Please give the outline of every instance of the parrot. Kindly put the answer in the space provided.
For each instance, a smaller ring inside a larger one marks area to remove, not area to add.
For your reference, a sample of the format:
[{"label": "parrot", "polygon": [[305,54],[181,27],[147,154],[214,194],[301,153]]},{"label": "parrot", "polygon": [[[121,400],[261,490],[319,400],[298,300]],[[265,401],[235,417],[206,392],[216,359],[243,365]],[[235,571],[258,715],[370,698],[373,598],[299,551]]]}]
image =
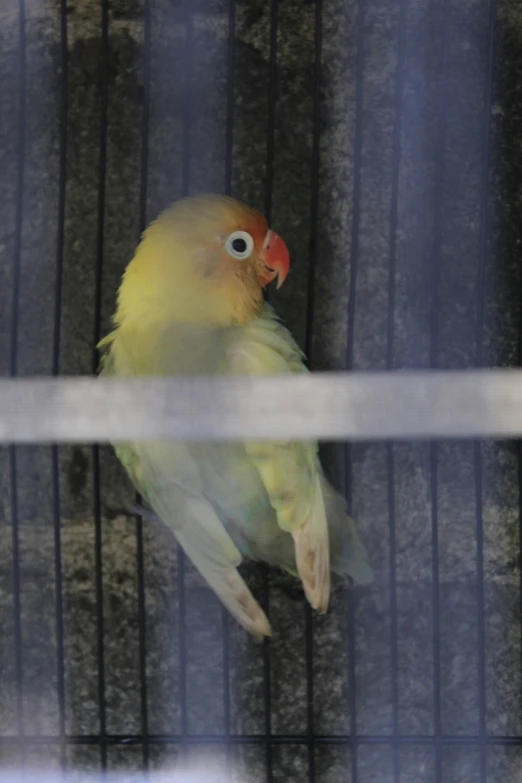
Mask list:
[{"label": "parrot", "polygon": [[[334,489],[323,472],[316,442],[256,441],[194,442],[160,440],[113,443],[116,454],[141,498],[143,516],[150,515],[167,525],[188,557],[231,614],[251,634],[259,638],[272,635],[269,620],[237,569],[244,558],[276,566],[300,579],[309,604],[320,613],[327,612],[331,587],[349,578],[362,586],[373,581],[372,569],[352,518],[347,513],[344,498]],[[226,195],[208,194],[183,197],[164,210],[143,232],[134,255],[121,276],[111,330],[100,342],[100,375],[122,377],[141,376],[262,375],[309,372],[302,352],[265,297],[265,288],[274,280],[279,288],[289,274],[290,258],[287,246],[260,212]]]}]

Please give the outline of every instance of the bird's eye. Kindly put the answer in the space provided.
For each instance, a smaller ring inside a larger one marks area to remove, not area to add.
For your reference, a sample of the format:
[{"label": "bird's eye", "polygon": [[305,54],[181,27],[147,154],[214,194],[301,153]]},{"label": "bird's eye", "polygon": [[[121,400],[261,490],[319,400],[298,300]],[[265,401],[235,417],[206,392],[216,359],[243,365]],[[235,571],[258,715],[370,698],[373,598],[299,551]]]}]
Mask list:
[{"label": "bird's eye", "polygon": [[239,259],[244,259],[250,256],[254,247],[254,242],[252,236],[246,232],[242,231],[235,231],[229,235],[225,243],[225,247],[232,256]]}]

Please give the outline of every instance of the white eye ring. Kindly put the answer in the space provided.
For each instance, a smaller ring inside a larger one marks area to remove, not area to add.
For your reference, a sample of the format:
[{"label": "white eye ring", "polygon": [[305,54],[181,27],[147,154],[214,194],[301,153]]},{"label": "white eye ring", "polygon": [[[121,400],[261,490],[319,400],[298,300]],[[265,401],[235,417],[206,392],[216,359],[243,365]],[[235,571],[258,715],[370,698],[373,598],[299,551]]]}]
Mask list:
[{"label": "white eye ring", "polygon": [[238,259],[245,259],[250,256],[254,248],[254,241],[251,235],[244,231],[235,231],[228,236],[225,243],[225,247],[229,254]]}]

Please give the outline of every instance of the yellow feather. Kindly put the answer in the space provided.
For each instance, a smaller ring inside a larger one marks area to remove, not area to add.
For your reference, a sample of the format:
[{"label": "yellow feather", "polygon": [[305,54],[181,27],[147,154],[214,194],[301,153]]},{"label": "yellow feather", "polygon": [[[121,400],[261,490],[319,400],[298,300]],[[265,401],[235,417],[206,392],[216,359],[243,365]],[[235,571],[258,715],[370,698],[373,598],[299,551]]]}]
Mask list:
[{"label": "yellow feather", "polygon": [[249,225],[263,225],[256,213],[246,206],[222,196],[200,196],[178,201],[162,213],[145,231],[134,257],[125,271],[118,296],[117,309],[114,320],[117,326],[123,326],[127,321],[139,322],[141,334],[156,323],[162,324],[180,321],[187,323],[226,325],[248,321],[261,307],[263,302],[262,287],[254,275],[249,274],[249,263],[235,261],[223,250],[222,243],[231,232]]},{"label": "yellow feather", "polygon": [[[315,442],[245,442],[230,444],[196,444],[167,441],[120,444],[117,453],[137,488],[158,516],[171,528],[190,558],[232,613],[249,631],[261,636],[270,634],[269,622],[236,570],[242,553],[274,563],[300,575],[309,602],[320,611],[327,611],[330,590],[330,567],[340,575],[353,574],[360,582],[368,579],[369,566],[351,520],[346,516],[343,501],[327,483],[321,468]],[[222,196],[202,196],[177,202],[148,227],[123,277],[114,318],[115,330],[101,341],[103,373],[119,375],[180,375],[235,373],[251,375],[307,371],[295,341],[262,300],[263,243],[268,230],[265,219],[245,206]],[[245,259],[234,258],[224,247],[226,237],[235,230],[249,231],[254,240],[254,252]]]}]

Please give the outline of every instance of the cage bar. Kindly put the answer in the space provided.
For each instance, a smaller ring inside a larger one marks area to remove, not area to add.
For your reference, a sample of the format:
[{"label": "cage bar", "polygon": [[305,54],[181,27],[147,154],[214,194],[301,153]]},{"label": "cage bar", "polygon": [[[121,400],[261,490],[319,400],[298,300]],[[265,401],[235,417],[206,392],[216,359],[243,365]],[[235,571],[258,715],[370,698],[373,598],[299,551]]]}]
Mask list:
[{"label": "cage bar", "polygon": [[[394,366],[395,281],[397,244],[399,179],[401,151],[403,81],[406,13],[406,0],[401,0],[400,5],[395,82],[395,112],[393,146],[390,220],[388,298],[388,308],[386,346],[386,367],[389,372]],[[400,783],[399,723],[398,646],[398,618],[397,595],[396,552],[395,478],[394,449],[393,443],[387,443],[387,464],[388,505],[389,521],[389,566],[391,655],[392,715],[392,727],[393,741],[392,750],[394,783]]]},{"label": "cage bar", "polygon": [[[305,345],[305,350],[309,367],[313,367],[312,341],[315,305],[315,294],[316,272],[318,257],[318,241],[317,237],[319,212],[320,162],[322,69],[322,21],[323,5],[322,0],[315,0],[314,21],[314,84],[312,130],[311,189],[310,220],[309,259]],[[314,631],[312,609],[306,601],[304,609],[305,615],[306,676],[307,728],[309,740],[307,749],[308,755],[308,783],[315,783],[316,777],[314,710]]]},{"label": "cage bar", "polygon": [[[151,733],[147,741],[152,745],[214,745],[229,742],[233,745],[300,745],[307,746],[309,742],[308,734],[233,734],[229,736],[222,734],[156,734]],[[478,748],[482,742],[481,735],[463,735],[442,734],[437,739],[434,735],[412,734],[400,736],[397,741],[401,747],[416,745],[429,746],[466,746]],[[331,735],[315,734],[314,745],[345,745],[349,747],[354,743],[361,745],[392,746],[395,738],[389,734],[361,734],[344,733]],[[98,745],[102,742],[112,746],[122,746],[141,745],[143,741],[142,734],[87,734],[67,734],[65,739],[68,745]],[[60,736],[36,735],[27,734],[23,737],[9,736],[0,736],[0,745],[22,745],[29,742],[34,745],[56,745]],[[487,745],[493,747],[522,747],[522,737],[514,735],[488,735],[485,740]]]},{"label": "cage bar", "polygon": [[[357,5],[356,50],[356,77],[354,159],[353,180],[353,209],[351,233],[349,298],[347,320],[347,342],[346,369],[349,373],[353,368],[354,358],[355,313],[357,277],[359,257],[359,238],[363,133],[364,87],[364,78],[365,58],[364,43],[366,0],[358,0]],[[356,638],[355,634],[357,605],[355,596],[348,590],[347,597],[348,638],[348,706],[350,722],[350,755],[351,783],[358,783],[358,758],[356,670]],[[345,445],[345,494],[349,514],[352,509],[352,452],[350,444]]]},{"label": "cage bar", "polygon": [[[11,377],[17,376],[17,349],[19,318],[19,302],[24,191],[25,157],[26,99],[26,51],[25,0],[19,0],[18,6],[19,22],[19,49],[18,78],[19,102],[16,201],[16,219],[13,261],[13,275],[11,309],[11,331],[9,369]],[[17,475],[17,455],[14,446],[9,447],[9,474],[11,509],[13,567],[13,596],[15,656],[15,667],[17,691],[17,714],[16,718],[18,733],[23,736],[24,729],[23,706],[22,636],[21,621],[20,551],[19,546],[19,521]]]},{"label": "cage bar", "polygon": [[[190,5],[188,3],[184,11],[185,31],[185,53],[184,85],[183,106],[183,157],[182,180],[182,196],[190,195],[191,155],[190,137],[192,118],[192,106],[191,93],[193,74],[193,22]],[[177,559],[178,575],[177,583],[178,595],[179,619],[179,684],[181,723],[181,731],[183,736],[188,735],[188,711],[186,682],[187,674],[186,616],[185,611],[186,603],[185,580],[185,554],[179,546]],[[181,749],[185,752],[184,743]]]},{"label": "cage bar", "polygon": [[[477,272],[476,360],[475,365],[479,368],[483,363],[483,348],[485,293],[485,268],[489,237],[488,206],[490,193],[489,180],[491,153],[491,115],[496,25],[496,0],[489,0],[487,64],[484,97],[484,117],[483,164],[481,190],[480,224],[480,253]],[[485,648],[486,644],[485,621],[484,549],[483,510],[483,477],[482,444],[476,440],[474,444],[475,500],[477,559],[477,605],[479,700],[480,764],[480,782],[486,783],[488,775],[487,767],[486,688]]]},{"label": "cage bar", "polygon": [[[139,514],[136,518],[136,536],[138,608],[139,657],[140,707],[141,732],[143,737],[142,748],[142,759],[144,772],[149,769],[148,716],[147,659],[147,624],[145,594],[143,519]],[[150,0],[144,0],[143,13],[143,101],[141,135],[139,228],[140,236],[146,227],[147,221],[148,172],[149,134],[150,92],[151,24],[151,13]],[[138,504],[142,501],[138,494],[137,498]]]},{"label": "cage bar", "polygon": [[[227,88],[226,93],[227,97],[226,116],[225,151],[224,193],[229,196],[233,196],[232,187],[233,150],[234,136],[234,95],[235,83],[234,79],[235,59],[235,40],[236,0],[229,0],[228,4],[227,75]],[[230,639],[229,614],[223,606],[221,610],[223,635],[223,699],[225,736],[229,738],[230,732],[230,652],[229,647]],[[230,746],[228,740],[226,744],[227,754],[227,760],[230,770]]]},{"label": "cage bar", "polygon": [[[67,13],[66,0],[60,0],[60,66],[61,70],[60,111],[60,149],[59,172],[58,227],[56,265],[52,375],[58,377],[61,333],[61,308],[65,226],[66,179],[67,151],[68,93],[68,60]],[[61,542],[61,507],[60,498],[58,446],[52,445],[51,452],[52,509],[54,533],[56,637],[58,716],[60,740],[60,759],[63,767],[66,761],[65,724],[65,667],[63,617],[63,592]]]},{"label": "cage bar", "polygon": [[[448,86],[449,32],[451,8],[449,0],[443,0],[441,11],[443,20],[442,31],[440,74],[440,102],[438,111],[436,204],[434,218],[434,242],[431,255],[431,278],[432,294],[430,317],[430,367],[437,369],[439,358],[439,320],[440,268],[442,233],[442,194],[446,161],[445,156],[446,146]],[[429,446],[430,462],[430,493],[432,536],[432,612],[433,634],[433,715],[435,743],[435,783],[442,783],[443,778],[442,765],[442,757],[439,739],[442,733],[441,714],[441,633],[440,606],[439,563],[438,471],[438,452],[436,443],[431,442]]]},{"label": "cage bar", "polygon": [[[97,244],[94,302],[93,345],[92,372],[97,373],[98,361],[97,345],[100,339],[103,255],[104,256],[107,163],[108,66],[109,50],[109,0],[101,0],[101,69],[100,102],[99,169]],[[92,450],[93,480],[93,505],[95,525],[95,570],[97,621],[98,696],[98,718],[101,736],[105,736],[106,728],[105,661],[103,596],[103,552],[99,445],[95,444]],[[99,746],[102,771],[107,769],[107,749],[103,740]]]},{"label": "cage bar", "polygon": [[145,379],[123,379],[80,377],[0,379],[0,443],[37,443],[56,442],[101,443],[160,438],[231,440],[241,438],[347,440],[386,440],[490,438],[519,438],[522,433],[522,370],[468,370],[452,371],[321,373],[282,376]]}]

